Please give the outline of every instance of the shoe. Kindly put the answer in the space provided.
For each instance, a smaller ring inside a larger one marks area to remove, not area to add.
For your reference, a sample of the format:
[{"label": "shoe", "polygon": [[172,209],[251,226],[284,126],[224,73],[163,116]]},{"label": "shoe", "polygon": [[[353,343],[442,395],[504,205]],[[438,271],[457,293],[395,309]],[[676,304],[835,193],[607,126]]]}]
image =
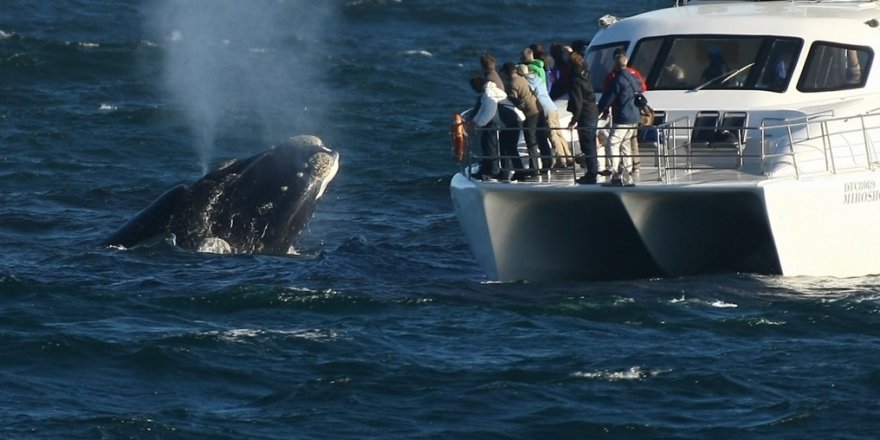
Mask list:
[{"label": "shoe", "polygon": [[512,180],[517,181],[536,181],[533,179],[539,178],[539,173],[533,170],[531,171],[518,171],[513,175]]},{"label": "shoe", "polygon": [[586,175],[577,179],[576,182],[579,184],[597,184],[597,180],[595,176],[586,176]]},{"label": "shoe", "polygon": [[613,174],[611,170],[609,169],[605,169],[597,173],[600,175],[606,177],[610,176]]},{"label": "shoe", "polygon": [[541,180],[541,175],[539,174],[523,174],[519,176],[514,180],[516,180],[522,182],[540,182]]}]

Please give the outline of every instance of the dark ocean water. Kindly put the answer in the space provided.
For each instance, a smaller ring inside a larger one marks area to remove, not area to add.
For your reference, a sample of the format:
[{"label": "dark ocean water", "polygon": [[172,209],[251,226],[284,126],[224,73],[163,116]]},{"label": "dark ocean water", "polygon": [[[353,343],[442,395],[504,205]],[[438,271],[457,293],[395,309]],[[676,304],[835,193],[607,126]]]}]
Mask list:
[{"label": "dark ocean water", "polygon": [[[456,169],[448,157],[448,117],[474,101],[466,83],[484,49],[506,62],[532,41],[568,41],[593,35],[596,18],[609,11],[623,16],[672,3],[667,1],[595,2],[501,0],[289,1],[3,0],[0,17],[0,439],[360,439],[364,438],[561,439],[876,439],[880,420],[880,279],[781,278],[743,274],[598,283],[488,283],[470,255],[452,211],[447,183]],[[173,184],[197,180],[205,170],[233,157],[246,157],[299,132],[318,135],[342,154],[342,167],[299,244],[300,254],[287,257],[191,254],[162,242],[125,251],[100,247],[99,242]]]}]

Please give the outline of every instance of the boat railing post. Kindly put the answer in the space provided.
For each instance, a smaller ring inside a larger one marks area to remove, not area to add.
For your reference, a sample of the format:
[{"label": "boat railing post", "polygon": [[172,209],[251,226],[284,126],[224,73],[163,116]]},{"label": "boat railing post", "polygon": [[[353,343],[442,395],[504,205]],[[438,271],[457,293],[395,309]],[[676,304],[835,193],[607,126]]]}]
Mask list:
[{"label": "boat railing post", "polygon": [[789,148],[789,153],[792,159],[792,165],[794,169],[795,174],[795,178],[799,180],[800,178],[799,168],[797,164],[797,157],[795,153],[794,146],[794,139],[792,129],[792,124],[788,123],[786,126]]},{"label": "boat railing post", "polygon": [[820,124],[820,130],[825,158],[826,160],[826,171],[830,171],[832,174],[836,174],[836,166],[833,149],[830,145],[830,133],[828,125],[828,121],[822,121]]},{"label": "boat railing post", "polygon": [[658,176],[657,180],[663,183],[663,168],[661,160],[661,149],[665,149],[664,143],[665,139],[660,134],[664,128],[658,127],[656,129],[655,127],[657,139],[657,146],[654,153],[654,163],[656,164]]},{"label": "boat railing post", "polygon": [[572,168],[572,179],[573,183],[577,184],[577,169],[578,165],[577,160],[577,155],[575,152],[574,140],[575,138],[575,129],[571,127],[566,128],[569,132],[569,150],[571,153],[571,159],[573,163]]},{"label": "boat railing post", "polygon": [[863,136],[864,143],[866,156],[866,163],[867,167],[870,171],[874,171],[874,167],[872,157],[872,152],[870,147],[869,136],[866,128],[865,119],[865,115],[860,115],[861,128]]},{"label": "boat railing post", "polygon": [[761,174],[767,173],[766,164],[766,138],[765,121],[763,121],[759,127],[760,153]]}]

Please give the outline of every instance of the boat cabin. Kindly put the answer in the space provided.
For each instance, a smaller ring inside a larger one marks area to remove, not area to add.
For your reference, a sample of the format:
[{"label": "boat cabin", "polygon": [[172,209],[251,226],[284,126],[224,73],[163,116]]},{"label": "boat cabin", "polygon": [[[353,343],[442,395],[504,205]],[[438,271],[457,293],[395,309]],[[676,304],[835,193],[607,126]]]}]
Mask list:
[{"label": "boat cabin", "polygon": [[[820,171],[839,166],[864,166],[880,153],[863,138],[858,152],[836,162],[817,144],[803,145],[803,138],[816,137],[812,132],[829,128],[809,124],[850,115],[874,115],[880,108],[880,83],[872,74],[876,46],[880,48],[880,8],[876,1],[703,1],[693,0],[683,5],[623,19],[607,16],[599,19],[601,29],[590,44],[586,57],[597,92],[613,64],[613,52],[623,49],[629,56],[629,66],[641,72],[647,83],[649,105],[657,112],[654,124],[666,135],[642,132],[643,148],[662,147],[665,155],[686,157],[679,163],[665,163],[666,169],[694,169],[695,161],[709,167],[730,166],[749,173],[776,175]],[[880,127],[880,118],[869,118],[854,135],[840,134],[849,145],[865,129],[872,133]],[[713,159],[698,160],[701,151]],[[793,156],[800,147],[799,163]],[[668,143],[658,147],[661,138]]]}]

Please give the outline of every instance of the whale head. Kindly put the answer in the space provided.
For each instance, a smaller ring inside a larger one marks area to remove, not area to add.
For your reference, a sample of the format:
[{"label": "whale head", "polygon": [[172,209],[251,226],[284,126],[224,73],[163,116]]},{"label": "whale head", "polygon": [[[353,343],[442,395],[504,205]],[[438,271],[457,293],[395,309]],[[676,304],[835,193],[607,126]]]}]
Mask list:
[{"label": "whale head", "polygon": [[326,147],[316,136],[296,136],[263,152],[243,160],[232,160],[222,165],[191,185],[172,188],[126,224],[105,243],[130,247],[155,235],[173,234],[177,246],[196,251],[227,253],[258,253],[281,254],[289,252],[299,234],[306,228],[329,184],[336,175],[339,165],[339,154]]}]

